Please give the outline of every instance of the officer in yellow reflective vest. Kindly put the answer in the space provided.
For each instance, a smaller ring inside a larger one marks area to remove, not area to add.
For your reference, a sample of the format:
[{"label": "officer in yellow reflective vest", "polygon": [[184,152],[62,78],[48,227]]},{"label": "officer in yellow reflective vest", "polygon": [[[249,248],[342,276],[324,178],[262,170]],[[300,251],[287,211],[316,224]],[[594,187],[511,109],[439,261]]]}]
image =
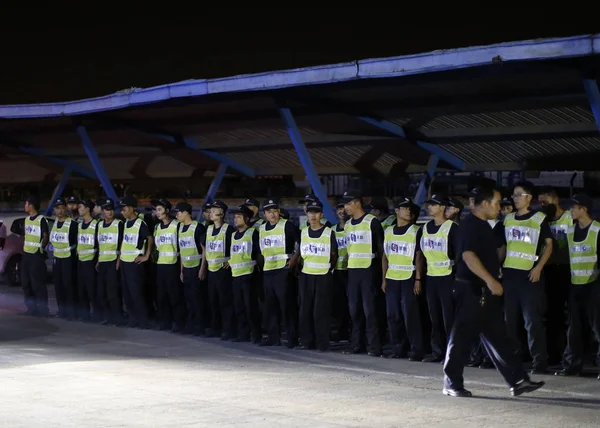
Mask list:
[{"label": "officer in yellow reflective vest", "polygon": [[229,340],[237,337],[233,297],[231,269],[229,264],[231,244],[231,237],[234,231],[233,227],[225,222],[225,217],[228,206],[222,201],[216,200],[211,203],[211,219],[212,223],[207,229],[205,247],[205,256],[202,262],[201,279],[205,276],[207,269],[208,288],[211,311],[211,337],[221,336],[221,340]]},{"label": "officer in yellow reflective vest", "polygon": [[[581,193],[573,196],[571,200],[572,204],[571,215],[576,224],[568,228],[567,237],[570,262],[571,283],[569,301],[569,316],[568,345],[564,352],[563,369],[555,374],[562,376],[569,376],[578,375],[582,372],[584,363],[584,345],[582,320],[587,319],[597,342],[600,342],[600,283],[598,279],[599,271],[598,258],[600,254],[600,222],[592,220],[590,213],[593,207],[593,200],[588,195]],[[600,367],[600,348],[596,354],[596,365]]]},{"label": "officer in yellow reflective vest", "polygon": [[[315,201],[318,201],[318,198],[313,194],[306,194],[303,199],[298,202],[303,205],[303,210],[306,215],[308,215],[307,208],[309,204]],[[323,216],[320,221],[322,225],[332,228],[334,226]],[[304,230],[305,228],[309,227],[309,223],[308,218],[304,222],[300,222],[299,227],[300,231]]]},{"label": "officer in yellow reflective vest", "polygon": [[423,362],[442,362],[446,353],[447,341],[453,324],[455,307],[453,298],[454,276],[454,264],[456,252],[455,244],[458,232],[458,225],[445,217],[445,210],[449,204],[447,196],[437,192],[426,202],[428,215],[434,217],[423,228],[420,246],[427,263],[426,295],[432,327],[431,336],[432,355],[425,358]]},{"label": "officer in yellow reflective vest", "polygon": [[348,291],[349,309],[352,320],[352,334],[350,348],[344,353],[353,354],[364,352],[365,342],[362,332],[366,330],[366,344],[368,348],[368,355],[378,357],[382,355],[382,347],[377,315],[376,296],[382,282],[381,259],[383,252],[383,230],[380,223],[373,215],[365,213],[362,197],[358,194],[348,191],[342,197],[345,203],[345,209],[351,218],[345,225],[348,256]]},{"label": "officer in yellow reflective vest", "polygon": [[30,196],[25,200],[24,210],[29,215],[25,218],[24,227],[24,238],[23,255],[20,266],[21,272],[21,283],[23,290],[26,308],[25,314],[28,315],[44,317],[48,316],[48,294],[45,281],[47,269],[46,270],[44,251],[49,241],[49,228],[46,218],[39,211],[40,203],[38,198],[34,196]]},{"label": "officer in yellow reflective vest", "polygon": [[332,307],[332,313],[335,323],[333,341],[345,341],[349,339],[350,329],[350,315],[348,305],[347,289],[348,279],[348,258],[346,232],[344,229],[349,217],[345,210],[343,201],[336,202],[336,214],[338,221],[334,228],[334,232],[336,237],[338,254],[333,274]]},{"label": "officer in yellow reflective vest", "polygon": [[98,257],[96,266],[97,276],[97,285],[100,307],[104,319],[110,324],[119,326],[123,324],[123,306],[121,282],[119,276],[119,267],[120,263],[119,254],[119,250],[123,241],[124,227],[123,222],[115,217],[115,210],[114,201],[108,197],[100,201],[103,220],[98,221],[97,231]]},{"label": "officer in yellow reflective vest", "polygon": [[390,214],[390,211],[387,199],[384,197],[373,197],[370,202],[366,207],[369,210],[370,214],[374,215],[380,222],[384,231],[389,227],[396,224],[396,214]]},{"label": "officer in yellow reflective vest", "polygon": [[574,225],[570,210],[564,210],[560,205],[557,190],[551,187],[547,187],[540,190],[538,198],[544,212],[549,220],[550,228],[554,241],[552,254],[544,269],[545,288],[547,301],[546,318],[548,357],[550,365],[558,364],[562,359],[562,353],[566,345],[566,333],[565,328],[566,322],[564,309],[568,299],[571,282],[570,274],[567,235],[567,230]]},{"label": "officer in yellow reflective vest", "polygon": [[410,361],[421,361],[424,355],[419,302],[417,296],[421,294],[424,270],[424,258],[420,248],[421,228],[415,224],[419,214],[420,208],[412,202],[411,198],[399,198],[396,207],[397,224],[386,229],[384,241],[384,255],[382,259],[382,269],[384,277],[382,284],[382,289],[386,294],[388,326],[392,353],[388,358],[404,358],[408,356]]},{"label": "officer in yellow reflective vest", "polygon": [[529,350],[533,360],[533,373],[545,373],[548,367],[545,329],[543,320],[545,311],[546,299],[542,272],[553,251],[553,240],[546,215],[541,212],[529,209],[534,191],[534,184],[525,181],[515,184],[512,197],[517,211],[507,215],[504,220],[506,247],[506,256],[503,266],[503,280],[506,323],[508,334],[516,351],[520,351],[522,346],[519,331],[520,318],[522,314],[528,335]]},{"label": "officer in yellow reflective vest", "polygon": [[262,336],[260,316],[258,310],[258,299],[255,282],[259,276],[257,261],[260,255],[259,238],[259,232],[256,228],[249,226],[253,213],[247,205],[240,205],[234,213],[234,225],[236,230],[231,239],[231,258],[229,262],[231,270],[235,312],[237,323],[237,342],[253,342],[260,345]]},{"label": "officer in yellow reflective vest", "polygon": [[300,254],[296,250],[296,246],[299,242],[299,230],[290,221],[280,218],[280,211],[279,200],[275,198],[268,198],[262,203],[266,221],[259,229],[260,247],[264,261],[263,272],[263,279],[265,298],[264,314],[268,337],[260,345],[267,346],[280,345],[280,319],[285,323],[288,349],[297,345],[297,292],[291,276],[295,271]]},{"label": "officer in yellow reflective vest", "polygon": [[204,226],[198,222],[192,219],[192,206],[185,202],[181,202],[176,205],[174,210],[180,225],[178,229],[178,247],[180,255],[181,266],[180,271],[180,278],[183,284],[187,315],[186,333],[191,333],[197,336],[204,336],[206,327],[202,297],[207,298],[206,282],[200,282],[200,268],[203,254],[205,253],[204,245],[206,230]]},{"label": "officer in yellow reflective vest", "polygon": [[186,326],[186,310],[184,298],[183,285],[180,279],[181,275],[181,269],[179,261],[178,242],[178,232],[180,225],[170,214],[173,205],[167,200],[162,198],[153,200],[151,204],[155,207],[158,222],[155,226],[154,233],[154,240],[157,252],[156,269],[157,310],[159,329],[164,330],[170,330],[174,333],[183,333]]},{"label": "officer in yellow reflective vest", "polygon": [[66,201],[61,198],[56,198],[54,205],[54,212],[56,219],[50,234],[50,242],[53,248],[54,261],[53,266],[53,274],[55,293],[58,309],[58,317],[71,320],[77,317],[76,308],[76,294],[75,290],[76,278],[72,278],[75,270],[73,266],[77,262],[76,251],[78,232],[78,224],[67,216],[66,205]]},{"label": "officer in yellow reflective vest", "polygon": [[119,269],[121,273],[121,281],[123,289],[123,295],[128,314],[130,327],[149,328],[148,317],[148,311],[144,289],[145,276],[146,272],[144,264],[149,260],[154,241],[146,223],[138,217],[137,208],[137,199],[131,196],[126,196],[118,202],[125,220],[123,241],[120,250],[120,260]]},{"label": "officer in yellow reflective vest", "polygon": [[79,307],[80,309],[79,318],[84,321],[102,321],[100,318],[100,306],[98,302],[98,296],[96,284],[97,243],[96,238],[98,221],[92,218],[91,213],[96,204],[90,200],[83,200],[79,202],[79,214],[82,220],[78,227],[77,255],[78,259],[78,264],[77,269],[78,275],[77,279],[79,295]]}]

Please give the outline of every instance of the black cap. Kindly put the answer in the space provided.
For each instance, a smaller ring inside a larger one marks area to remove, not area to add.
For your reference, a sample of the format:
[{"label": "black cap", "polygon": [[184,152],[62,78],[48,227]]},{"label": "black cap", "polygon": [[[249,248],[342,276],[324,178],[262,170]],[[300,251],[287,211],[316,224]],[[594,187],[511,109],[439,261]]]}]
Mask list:
[{"label": "black cap", "polygon": [[302,204],[313,202],[312,201],[318,200],[318,199],[315,195],[311,193],[312,194],[306,194],[303,199],[302,199],[298,202]]},{"label": "black cap", "polygon": [[279,200],[276,198],[268,198],[263,201],[263,210],[274,209],[279,209]]},{"label": "black cap", "polygon": [[84,199],[86,200],[82,200],[78,201],[78,204],[83,205],[91,210],[93,210],[96,205],[94,202],[88,199]]},{"label": "black cap", "polygon": [[253,206],[257,208],[260,208],[260,204],[259,201],[253,198],[246,198],[243,204],[245,206]]},{"label": "black cap", "polygon": [[211,208],[220,208],[225,212],[227,211],[228,207],[223,201],[219,200],[216,200],[211,203]]},{"label": "black cap", "polygon": [[411,198],[405,197],[404,198],[400,198],[396,203],[396,208],[402,208],[400,207],[409,208],[413,205],[414,205]]},{"label": "black cap", "polygon": [[243,215],[244,216],[249,218],[250,219],[253,217],[254,213],[250,210],[246,204],[244,204],[237,207],[237,209],[233,212],[236,214],[238,213]]},{"label": "black cap", "polygon": [[73,196],[72,196],[68,198],[66,202],[68,203],[66,204],[79,204],[79,199]]},{"label": "black cap", "polygon": [[389,207],[387,199],[383,197],[373,197],[370,202],[367,208],[372,209],[389,210]]},{"label": "black cap", "polygon": [[449,205],[449,206],[457,208],[461,211],[464,209],[464,205],[461,201],[456,198],[449,197],[451,198],[448,199]]},{"label": "black cap", "polygon": [[360,192],[356,191],[349,190],[345,192],[344,193],[341,199],[345,202],[349,202],[353,200],[361,200],[362,202],[362,197],[360,194]]},{"label": "black cap", "polygon": [[341,208],[343,208],[345,204],[346,203],[342,200],[338,200],[337,202],[336,200],[336,206],[335,204],[336,209]]},{"label": "black cap", "polygon": [[500,205],[503,206],[511,206],[515,203],[514,202],[511,197],[505,197],[500,201]]},{"label": "black cap", "polygon": [[447,197],[443,194],[439,193],[433,193],[429,200],[425,201],[425,203],[430,204],[438,204],[444,206],[449,206],[449,202]]},{"label": "black cap", "polygon": [[322,212],[323,210],[323,205],[319,200],[316,200],[308,202],[307,209],[307,211],[316,212]]},{"label": "black cap", "polygon": [[153,207],[162,206],[168,211],[170,211],[172,207],[172,205],[168,200],[163,198],[158,198],[160,199],[153,199],[151,200],[151,204]]},{"label": "black cap", "polygon": [[58,206],[62,205],[66,205],[66,201],[62,198],[57,198],[54,202],[53,206],[55,207]]},{"label": "black cap", "polygon": [[211,202],[205,202],[202,207],[202,210],[205,211],[210,210],[211,206]]},{"label": "black cap", "polygon": [[287,210],[282,208],[281,210],[280,208],[280,216],[282,219],[289,220],[290,218],[290,214]]},{"label": "black cap", "polygon": [[113,200],[109,198],[104,198],[106,199],[103,199],[98,202],[102,209],[107,210],[114,210],[115,206],[114,202]]},{"label": "black cap", "polygon": [[589,210],[588,211],[592,209],[593,205],[593,200],[591,197],[584,193],[579,193],[570,198],[573,205],[574,204],[579,205],[585,207]]},{"label": "black cap", "polygon": [[174,211],[179,212],[187,212],[190,214],[192,214],[192,206],[188,203],[184,202],[180,202],[178,203],[177,203],[174,209]]},{"label": "black cap", "polygon": [[119,206],[121,207],[125,207],[129,206],[130,207],[137,208],[138,204],[137,199],[132,196],[124,196],[119,202]]}]

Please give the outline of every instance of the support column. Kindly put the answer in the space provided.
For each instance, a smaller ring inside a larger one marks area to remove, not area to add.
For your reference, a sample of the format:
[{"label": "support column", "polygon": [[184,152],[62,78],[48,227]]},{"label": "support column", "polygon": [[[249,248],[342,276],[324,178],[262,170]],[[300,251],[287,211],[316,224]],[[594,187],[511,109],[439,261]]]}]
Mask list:
[{"label": "support column", "polygon": [[68,166],[64,171],[57,185],[49,202],[49,204],[45,212],[45,216],[51,216],[53,213],[53,209],[55,201],[63,194],[69,179],[72,173],[72,169]]},{"label": "support column", "polygon": [[328,199],[326,190],[322,184],[314,166],[291,111],[289,108],[280,108],[279,110],[281,117],[285,124],[288,133],[292,142],[315,195],[323,203],[323,211],[326,218],[333,224],[337,223],[337,218],[335,212]]},{"label": "support column", "polygon": [[204,199],[204,203],[213,201],[219,188],[221,184],[227,169],[227,164],[221,163],[218,168],[211,184]]},{"label": "support column", "polygon": [[589,103],[595,119],[597,126],[600,132],[600,91],[596,79],[583,79],[584,86],[588,99]]},{"label": "support column", "polygon": [[76,125],[76,131],[80,138],[83,146],[95,172],[102,185],[107,196],[117,202],[119,199],[102,164],[85,127],[82,125]]},{"label": "support column", "polygon": [[420,206],[423,204],[427,195],[427,182],[428,178],[433,179],[439,160],[438,155],[431,155],[427,165],[427,169],[425,174],[421,180],[415,196],[414,203]]}]

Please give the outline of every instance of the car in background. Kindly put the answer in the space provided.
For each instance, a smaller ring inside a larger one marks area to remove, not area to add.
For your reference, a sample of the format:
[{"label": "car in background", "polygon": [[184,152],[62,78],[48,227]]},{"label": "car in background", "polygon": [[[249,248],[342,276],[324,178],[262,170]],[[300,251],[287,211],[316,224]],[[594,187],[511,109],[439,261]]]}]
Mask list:
[{"label": "car in background", "polygon": [[[21,284],[20,271],[20,266],[23,254],[24,228],[25,217],[21,215],[2,216],[4,221],[3,225],[6,229],[7,234],[4,247],[0,252],[0,274],[10,286],[18,286]],[[46,251],[46,266],[49,278],[52,274],[53,258],[53,249],[51,244],[48,244]],[[50,231],[54,223],[54,219],[47,217]]]}]

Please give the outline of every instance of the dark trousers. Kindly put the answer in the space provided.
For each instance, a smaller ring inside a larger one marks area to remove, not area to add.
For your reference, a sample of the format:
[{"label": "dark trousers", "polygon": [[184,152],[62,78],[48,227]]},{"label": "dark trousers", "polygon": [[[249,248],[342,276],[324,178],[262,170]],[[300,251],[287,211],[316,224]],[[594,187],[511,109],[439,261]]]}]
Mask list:
[{"label": "dark trousers", "polygon": [[212,313],[211,326],[212,332],[217,332],[221,331],[222,335],[228,338],[233,338],[237,337],[233,296],[231,270],[222,268],[215,272],[208,271],[208,287],[210,303]]},{"label": "dark trousers", "polygon": [[198,277],[200,266],[190,268],[183,268],[183,286],[188,318],[187,319],[187,328],[193,331],[194,335],[203,335],[207,324],[204,319],[203,308],[201,297],[201,289],[202,284],[206,289],[206,281],[200,281]]},{"label": "dark trousers", "polygon": [[129,324],[132,326],[139,326],[143,328],[148,327],[148,311],[146,303],[145,286],[145,263],[126,262],[120,261],[121,282],[123,289],[123,295],[129,317]]},{"label": "dark trousers", "polygon": [[527,272],[510,269],[505,269],[503,282],[506,324],[508,334],[515,352],[519,353],[522,348],[519,338],[519,322],[522,315],[528,338],[528,345],[533,361],[533,366],[540,369],[547,368],[546,334],[543,320],[545,311],[546,301],[544,281],[543,275],[538,283],[529,282]]},{"label": "dark trousers", "polygon": [[463,371],[473,345],[478,335],[496,367],[509,386],[513,386],[528,377],[523,368],[522,362],[513,352],[505,330],[500,297],[488,296],[482,301],[479,288],[469,283],[456,281],[456,294],[457,304],[455,320],[450,334],[446,358],[444,365],[444,384],[446,388],[459,389],[464,387]]},{"label": "dark trousers", "polygon": [[[364,342],[365,334],[369,352],[381,353],[381,344],[378,325],[378,318],[376,312],[376,299],[377,291],[381,286],[381,275],[377,275],[376,271],[380,271],[380,267],[373,263],[370,268],[352,269],[348,269],[348,293],[349,309],[352,321],[352,325],[351,344],[352,348],[364,348]],[[374,282],[379,278],[380,283]]]},{"label": "dark trousers", "polygon": [[569,291],[571,283],[570,272],[570,266],[568,265],[552,265],[544,267],[545,288],[547,300],[546,301],[546,334],[548,350],[548,357],[551,362],[559,362],[566,345],[566,320],[565,311],[569,297]]},{"label": "dark trousers", "polygon": [[92,314],[95,319],[98,315],[98,310],[99,306],[97,297],[95,261],[84,261],[78,260],[78,279],[79,301],[79,316],[81,320],[87,321],[92,319]]},{"label": "dark trousers", "polygon": [[64,258],[54,258],[53,271],[53,275],[55,292],[58,309],[58,317],[72,319],[76,317],[76,304],[75,297],[76,297],[73,278],[73,263],[77,261],[72,256]]},{"label": "dark trousers", "polygon": [[[584,362],[584,354],[583,327],[584,323],[589,323],[597,341],[600,343],[600,282],[582,285],[571,285],[569,300],[569,313],[568,344],[564,352],[563,363],[564,368],[575,371],[579,371],[583,368]],[[596,355],[596,364],[600,367],[600,345]]]},{"label": "dark trousers", "polygon": [[421,325],[419,303],[417,297],[414,293],[414,277],[408,280],[395,280],[387,279],[386,286],[387,319],[390,336],[390,343],[394,354],[399,355],[403,355],[407,353],[412,357],[422,357],[424,353],[423,348],[423,337]]},{"label": "dark trousers", "polygon": [[299,280],[299,298],[300,302],[299,317],[299,339],[301,344],[305,346],[314,347],[320,350],[325,350],[329,349],[329,345],[331,330],[330,318],[331,312],[331,288],[332,278],[330,274],[322,275],[312,275],[301,273]]},{"label": "dark trousers", "polygon": [[156,259],[157,257],[154,253],[147,263],[142,264],[145,266],[144,281],[144,295],[149,319],[155,319],[158,315],[159,310],[158,307],[158,298],[157,281],[154,279],[157,278],[157,266]]},{"label": "dark trousers", "polygon": [[441,276],[431,276],[427,275],[426,280],[425,289],[430,318],[432,326],[431,337],[432,356],[442,358],[445,356],[448,338],[453,325],[455,312],[454,287],[454,279],[453,275]]},{"label": "dark trousers", "polygon": [[332,301],[332,314],[334,321],[335,329],[337,332],[337,340],[348,340],[350,331],[351,320],[350,317],[347,293],[348,277],[348,270],[335,270],[333,274],[333,281],[331,303]]},{"label": "dark trousers", "polygon": [[32,254],[24,253],[21,262],[21,282],[24,295],[25,304],[27,308],[27,312],[33,315],[44,316],[48,316],[48,291],[45,283],[47,270],[46,268],[44,255],[40,253]]},{"label": "dark trousers", "polygon": [[297,323],[298,299],[296,290],[288,268],[266,271],[263,274],[263,280],[265,296],[265,310],[264,314],[268,337],[268,341],[272,343],[276,343],[280,341],[280,325],[282,319],[285,325],[288,346],[294,346],[297,341]]},{"label": "dark trousers", "polygon": [[158,320],[162,327],[168,329],[172,328],[176,331],[182,331],[185,326],[186,316],[186,311],[182,284],[180,278],[181,269],[178,262],[173,264],[156,264],[156,280]]},{"label": "dark trousers", "polygon": [[259,312],[258,311],[258,298],[256,292],[256,284],[257,273],[253,273],[232,278],[232,286],[234,299],[235,317],[237,321],[237,336],[240,340],[247,341],[252,340],[256,342],[260,341],[262,337],[262,331]]},{"label": "dark trousers", "polygon": [[111,261],[98,263],[97,274],[97,286],[99,305],[103,318],[112,324],[120,325],[123,321],[123,307],[122,300],[121,283],[116,265],[117,261]]}]

